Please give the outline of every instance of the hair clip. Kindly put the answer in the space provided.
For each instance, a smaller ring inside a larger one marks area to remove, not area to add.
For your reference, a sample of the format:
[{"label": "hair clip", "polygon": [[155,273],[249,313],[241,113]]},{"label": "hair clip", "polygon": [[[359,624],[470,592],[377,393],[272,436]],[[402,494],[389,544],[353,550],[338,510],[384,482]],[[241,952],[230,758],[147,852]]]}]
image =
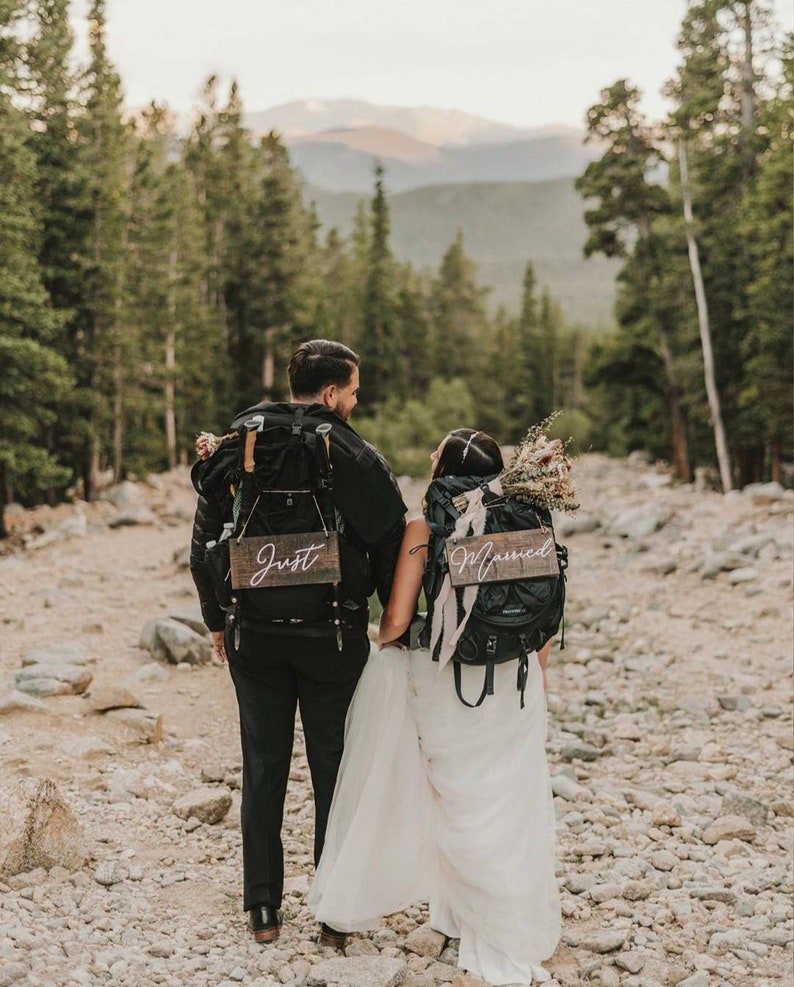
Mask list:
[{"label": "hair clip", "polygon": [[470,446],[473,440],[479,432],[473,432],[466,444],[466,445],[463,451],[461,459],[461,463],[464,462]]}]

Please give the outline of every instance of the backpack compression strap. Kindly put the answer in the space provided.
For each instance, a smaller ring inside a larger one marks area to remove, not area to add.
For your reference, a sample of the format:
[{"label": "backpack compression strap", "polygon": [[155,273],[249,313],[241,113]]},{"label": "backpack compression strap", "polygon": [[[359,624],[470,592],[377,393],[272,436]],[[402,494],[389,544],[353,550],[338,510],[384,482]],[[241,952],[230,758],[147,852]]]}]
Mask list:
[{"label": "backpack compression strap", "polygon": [[[457,696],[462,703],[469,708],[477,708],[482,704],[487,695],[494,695],[494,671],[495,665],[489,651],[485,666],[485,678],[482,691],[477,701],[473,704],[467,701],[462,694],[462,682],[461,663],[453,660],[454,677]],[[518,659],[517,684],[517,689],[520,693],[520,708],[525,709],[525,692],[528,679],[528,671],[529,651],[525,647]]]},{"label": "backpack compression strap", "polygon": [[477,708],[482,704],[488,692],[488,677],[490,672],[492,686],[493,676],[493,664],[491,663],[486,665],[486,679],[481,693],[478,699],[475,703],[468,702],[462,694],[462,686],[461,663],[453,660],[455,685],[458,698],[463,704],[469,708]]},{"label": "backpack compression strap", "polygon": [[[332,530],[337,529],[335,502],[333,498],[333,468],[330,457],[330,432],[332,427],[330,423],[324,422],[317,426],[314,432],[307,432],[306,437],[312,445],[318,474],[318,492],[321,497],[325,496],[330,506],[328,527]],[[340,587],[338,582],[333,582],[332,587],[332,594],[333,622],[335,626],[337,648],[340,653],[343,649],[343,636],[341,623],[340,600]],[[315,501],[323,526],[327,533],[326,524],[320,507],[315,496]]]},{"label": "backpack compression strap", "polygon": [[[483,688],[477,703],[471,704],[463,697],[461,689],[462,682],[461,663],[453,659],[455,684],[458,697],[463,704],[470,708],[477,708],[482,704],[486,696],[494,694],[494,674],[497,639],[494,635],[490,635],[487,640],[486,647],[485,676]],[[522,707],[523,705],[523,693],[522,695]]]}]

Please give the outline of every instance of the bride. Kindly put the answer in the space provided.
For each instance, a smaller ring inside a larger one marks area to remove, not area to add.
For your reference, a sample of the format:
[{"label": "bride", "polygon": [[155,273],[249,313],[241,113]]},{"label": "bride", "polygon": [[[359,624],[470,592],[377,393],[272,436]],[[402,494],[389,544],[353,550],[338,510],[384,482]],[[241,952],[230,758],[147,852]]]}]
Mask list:
[{"label": "bride", "polygon": [[[554,815],[546,755],[545,670],[549,641],[530,662],[523,709],[517,698],[515,661],[495,666],[495,691],[477,708],[466,708],[456,696],[451,665],[432,662],[429,649],[401,644],[413,628],[431,531],[422,517],[407,524],[390,599],[379,625],[379,652],[370,656],[348,714],[345,747],[335,792],[324,850],[308,901],[318,920],[335,928],[358,932],[379,927],[381,918],[419,901],[429,901],[431,926],[448,937],[460,939],[458,965],[495,985],[544,982],[551,978],[540,964],[553,953],[560,935],[560,909],[554,862]],[[447,435],[431,456],[434,478],[445,475],[492,477],[503,468],[498,444],[487,434],[459,428]],[[482,667],[462,667],[463,695],[478,695],[482,685]]]}]

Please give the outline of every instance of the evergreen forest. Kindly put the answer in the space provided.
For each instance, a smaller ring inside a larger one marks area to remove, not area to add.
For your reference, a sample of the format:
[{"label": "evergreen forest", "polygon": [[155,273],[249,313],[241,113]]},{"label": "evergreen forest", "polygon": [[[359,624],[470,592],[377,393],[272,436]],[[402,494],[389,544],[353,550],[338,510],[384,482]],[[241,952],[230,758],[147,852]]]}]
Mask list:
[{"label": "evergreen forest", "polygon": [[285,366],[297,342],[312,337],[338,338],[362,357],[362,388],[354,425],[390,458],[397,472],[425,473],[428,454],[448,428],[471,424],[510,444],[555,409],[564,409],[557,430],[574,438],[577,452],[596,448],[619,456],[638,448],[671,463],[682,482],[706,466],[723,490],[764,479],[785,479],[792,456],[792,38],[780,35],[768,0],[691,0],[680,28],[677,71],[667,86],[669,117],[659,122],[644,118],[638,89],[621,77],[595,95],[585,126],[600,155],[576,182],[589,234],[583,250],[621,261],[614,327],[607,333],[567,321],[525,257],[520,311],[493,310],[460,233],[431,267],[398,262],[391,249],[387,175],[378,167],[349,236],[322,230],[279,133],[255,139],[243,124],[243,97],[236,85],[211,77],[202,84],[187,134],[164,104],[131,114],[107,49],[105,1],[91,0],[88,63],[76,64],[68,0],[0,0],[0,538],[3,505],[96,496],[102,484],[190,462],[197,432],[224,430],[236,411],[263,398],[286,398]]}]

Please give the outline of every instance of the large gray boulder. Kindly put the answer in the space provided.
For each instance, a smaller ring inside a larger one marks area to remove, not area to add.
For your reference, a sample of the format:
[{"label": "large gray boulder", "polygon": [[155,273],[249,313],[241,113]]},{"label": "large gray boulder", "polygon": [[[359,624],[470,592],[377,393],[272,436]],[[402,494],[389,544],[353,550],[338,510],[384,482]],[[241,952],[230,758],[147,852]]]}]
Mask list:
[{"label": "large gray boulder", "polygon": [[755,505],[764,505],[776,502],[784,498],[786,494],[785,488],[779,482],[773,481],[765,483],[754,483],[746,485],[741,491],[743,496],[751,500]]},{"label": "large gray boulder", "polygon": [[601,526],[601,523],[597,517],[591,514],[579,513],[573,516],[561,514],[555,516],[554,521],[555,530],[558,538],[563,538],[572,536],[576,534],[593,532]]},{"label": "large gray boulder", "polygon": [[123,685],[105,685],[98,688],[92,688],[86,697],[90,711],[101,713],[117,709],[139,708],[143,706],[138,698]]},{"label": "large gray boulder", "polygon": [[189,627],[183,622],[170,618],[156,618],[146,623],[142,630],[139,645],[150,652],[155,659],[173,664],[184,662],[197,665],[210,663],[212,657],[212,645],[208,638]]},{"label": "large gray boulder", "polygon": [[747,567],[752,563],[753,559],[749,555],[728,551],[720,551],[708,550],[704,556],[702,564],[702,575],[704,579],[713,578],[722,572],[728,572]]},{"label": "large gray boulder", "polygon": [[197,604],[187,609],[170,614],[171,618],[179,622],[184,624],[200,635],[205,636],[207,628],[204,623],[200,607]]},{"label": "large gray boulder", "polygon": [[122,510],[114,517],[108,521],[108,527],[115,528],[128,526],[147,525],[152,525],[156,523],[157,519],[156,515],[145,505],[141,504]]},{"label": "large gray boulder", "polygon": [[179,817],[185,820],[194,817],[207,824],[214,824],[221,821],[229,811],[232,801],[230,794],[226,789],[213,788],[208,786],[190,791],[175,801],[171,810]]},{"label": "large gray boulder", "polygon": [[657,505],[649,504],[637,507],[629,508],[620,512],[608,525],[608,533],[612,535],[637,540],[645,538],[651,535],[665,524],[668,519]]},{"label": "large gray boulder", "polygon": [[0,696],[0,714],[8,714],[18,712],[44,712],[48,709],[47,705],[40,700],[23,693],[17,690],[13,690]]},{"label": "large gray boulder", "polygon": [[152,744],[159,743],[164,736],[162,715],[154,713],[144,709],[130,708],[114,708],[102,714],[106,720],[122,724],[132,741],[143,744]]},{"label": "large gray boulder", "polygon": [[47,779],[25,779],[14,786],[0,788],[0,875],[2,879],[40,867],[47,869],[59,866],[71,871],[82,866],[86,855],[83,832],[74,815],[65,803],[53,782]]},{"label": "large gray boulder", "polygon": [[66,641],[58,644],[32,650],[25,653],[22,658],[22,666],[28,666],[38,664],[51,663],[75,665],[82,665],[89,661],[89,651],[81,641]]},{"label": "large gray boulder", "polygon": [[25,666],[15,673],[16,690],[38,697],[47,697],[57,695],[79,695],[86,691],[92,680],[92,673],[82,666],[51,662],[47,662]]},{"label": "large gray boulder", "polygon": [[394,958],[367,956],[357,957],[333,958],[316,964],[306,978],[306,987],[384,987],[398,987],[407,978],[408,966],[404,961]]},{"label": "large gray boulder", "polygon": [[437,959],[443,951],[446,941],[446,937],[426,923],[413,930],[407,937],[405,943],[406,949],[421,956]]},{"label": "large gray boulder", "polygon": [[131,481],[127,480],[108,487],[101,495],[101,499],[109,502],[119,509],[125,509],[144,505],[145,500],[143,491],[139,485]]}]

